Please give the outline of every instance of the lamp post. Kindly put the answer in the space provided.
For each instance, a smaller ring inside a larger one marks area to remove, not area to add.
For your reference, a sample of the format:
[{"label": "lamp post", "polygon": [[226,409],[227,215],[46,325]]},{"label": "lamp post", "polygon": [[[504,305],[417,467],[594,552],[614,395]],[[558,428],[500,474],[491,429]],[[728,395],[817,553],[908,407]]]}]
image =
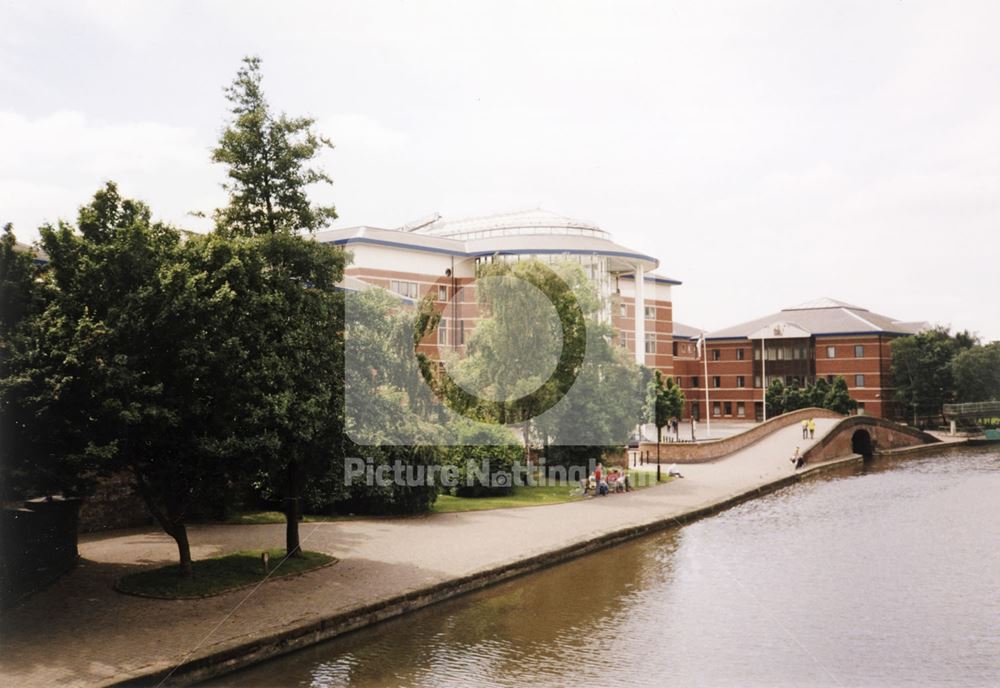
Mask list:
[{"label": "lamp post", "polygon": [[767,402],[766,398],[767,390],[766,365],[766,339],[762,335],[761,339],[762,349],[761,355],[762,369],[762,397],[763,417],[763,421],[767,422]]}]

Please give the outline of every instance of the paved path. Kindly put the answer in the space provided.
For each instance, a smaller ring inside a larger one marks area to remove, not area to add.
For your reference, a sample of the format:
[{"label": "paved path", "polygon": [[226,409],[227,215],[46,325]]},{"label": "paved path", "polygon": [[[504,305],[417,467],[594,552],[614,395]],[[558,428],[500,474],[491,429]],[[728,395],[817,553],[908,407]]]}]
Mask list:
[{"label": "paved path", "polygon": [[[0,684],[21,686],[94,685],[174,666],[177,662],[202,655],[396,595],[589,540],[596,536],[681,515],[792,474],[789,458],[797,444],[805,451],[837,422],[832,419],[817,419],[817,440],[802,440],[798,425],[777,431],[759,442],[715,463],[681,466],[685,479],[631,493],[549,506],[398,518],[302,524],[303,548],[331,553],[341,559],[337,565],[285,580],[268,581],[241,605],[248,592],[235,592],[203,600],[150,600],[118,594],[110,588],[116,578],[143,565],[173,562],[177,554],[171,539],[157,530],[120,531],[83,537],[80,546],[81,566],[3,616],[0,640]],[[190,533],[195,558],[243,549],[283,546],[283,524],[246,526],[195,526]]]}]

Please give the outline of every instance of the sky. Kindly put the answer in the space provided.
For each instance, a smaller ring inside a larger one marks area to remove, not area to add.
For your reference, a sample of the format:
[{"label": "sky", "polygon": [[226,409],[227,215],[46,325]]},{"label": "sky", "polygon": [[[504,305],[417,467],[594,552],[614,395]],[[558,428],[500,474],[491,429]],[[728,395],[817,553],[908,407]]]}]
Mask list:
[{"label": "sky", "polygon": [[661,272],[684,282],[673,291],[674,320],[713,330],[825,295],[903,320],[923,320],[977,332],[986,340],[1000,340],[1000,27],[1000,2],[966,0],[960,3],[867,0],[858,2],[517,2],[126,2],[95,1],[14,3],[0,0],[0,223],[13,222],[19,239],[33,242],[42,223],[70,219],[105,180],[116,180],[124,194],[147,201],[157,218],[191,229],[209,229],[205,221],[190,214],[224,205],[223,170],[209,158],[227,115],[223,91],[246,54],[262,57],[265,90],[274,109],[312,117],[337,146],[321,159],[336,184],[315,190],[315,200],[336,203],[340,217],[333,226],[396,226],[437,212],[452,218],[539,207],[599,224],[619,243],[659,258]]}]

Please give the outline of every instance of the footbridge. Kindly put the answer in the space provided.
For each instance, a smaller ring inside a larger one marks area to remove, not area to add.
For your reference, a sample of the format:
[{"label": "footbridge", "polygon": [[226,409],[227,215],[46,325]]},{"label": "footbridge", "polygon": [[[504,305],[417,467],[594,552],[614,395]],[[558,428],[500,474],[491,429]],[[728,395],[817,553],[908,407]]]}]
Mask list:
[{"label": "footbridge", "polygon": [[[867,459],[879,452],[941,442],[938,438],[917,429],[872,416],[846,416],[821,408],[807,408],[784,414],[755,425],[744,432],[723,439],[700,442],[662,443],[659,450],[661,463],[694,464],[707,463],[754,454],[789,456],[798,448],[808,462],[821,462],[857,453]],[[646,464],[656,462],[656,447],[654,443],[643,442],[638,449]],[[803,420],[816,421],[815,437],[803,438],[799,429]]]}]

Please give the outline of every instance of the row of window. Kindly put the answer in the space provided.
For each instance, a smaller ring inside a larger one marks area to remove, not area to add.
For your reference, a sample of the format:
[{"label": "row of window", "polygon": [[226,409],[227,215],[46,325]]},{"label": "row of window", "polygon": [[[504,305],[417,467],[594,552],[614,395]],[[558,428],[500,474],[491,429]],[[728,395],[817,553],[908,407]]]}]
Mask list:
[{"label": "row of window", "polygon": [[[715,417],[721,417],[722,415],[731,416],[733,415],[733,402],[717,402],[713,402],[712,411],[712,415]],[[736,402],[736,416],[741,418],[746,417],[746,407],[744,402]]]},{"label": "row of window", "polygon": [[[782,381],[786,386],[804,386],[813,382],[812,378],[803,379],[797,376],[773,376],[769,375],[767,378],[768,384],[778,380]],[[854,374],[854,387],[862,388],[865,387],[865,374]],[[736,388],[745,388],[746,382],[745,376],[739,374],[736,378]],[[722,380],[721,376],[712,376],[712,388],[722,388]],[[700,386],[700,376],[690,376],[691,387],[696,388]],[[754,388],[760,388],[762,380],[760,375],[754,375]],[[834,375],[826,375],[827,382],[832,384],[837,376]],[[678,378],[678,384],[680,384],[681,378]]]},{"label": "row of window", "polygon": [[[644,305],[644,316],[646,320],[656,320],[656,307],[651,305]],[[626,303],[619,303],[619,317],[627,317],[628,310]]]},{"label": "row of window", "polygon": [[[412,299],[417,299],[419,296],[419,287],[418,282],[398,280],[390,280],[390,290],[402,296]],[[436,297],[439,302],[448,302],[448,287],[445,285],[437,285],[436,290]],[[457,290],[457,301],[461,302],[464,301],[464,289],[460,286]]]},{"label": "row of window", "polygon": [[[766,346],[767,360],[804,360],[809,358],[811,354],[810,346],[801,346],[788,345],[784,346]],[[865,356],[865,346],[860,344],[854,346],[854,355],[857,359]],[[711,349],[711,356],[713,361],[721,360],[722,353],[721,349]],[[827,358],[836,358],[836,347],[831,345],[826,347]],[[736,349],[736,360],[745,360],[745,349]],[[762,351],[758,348],[754,348],[754,360],[760,360]]]}]

